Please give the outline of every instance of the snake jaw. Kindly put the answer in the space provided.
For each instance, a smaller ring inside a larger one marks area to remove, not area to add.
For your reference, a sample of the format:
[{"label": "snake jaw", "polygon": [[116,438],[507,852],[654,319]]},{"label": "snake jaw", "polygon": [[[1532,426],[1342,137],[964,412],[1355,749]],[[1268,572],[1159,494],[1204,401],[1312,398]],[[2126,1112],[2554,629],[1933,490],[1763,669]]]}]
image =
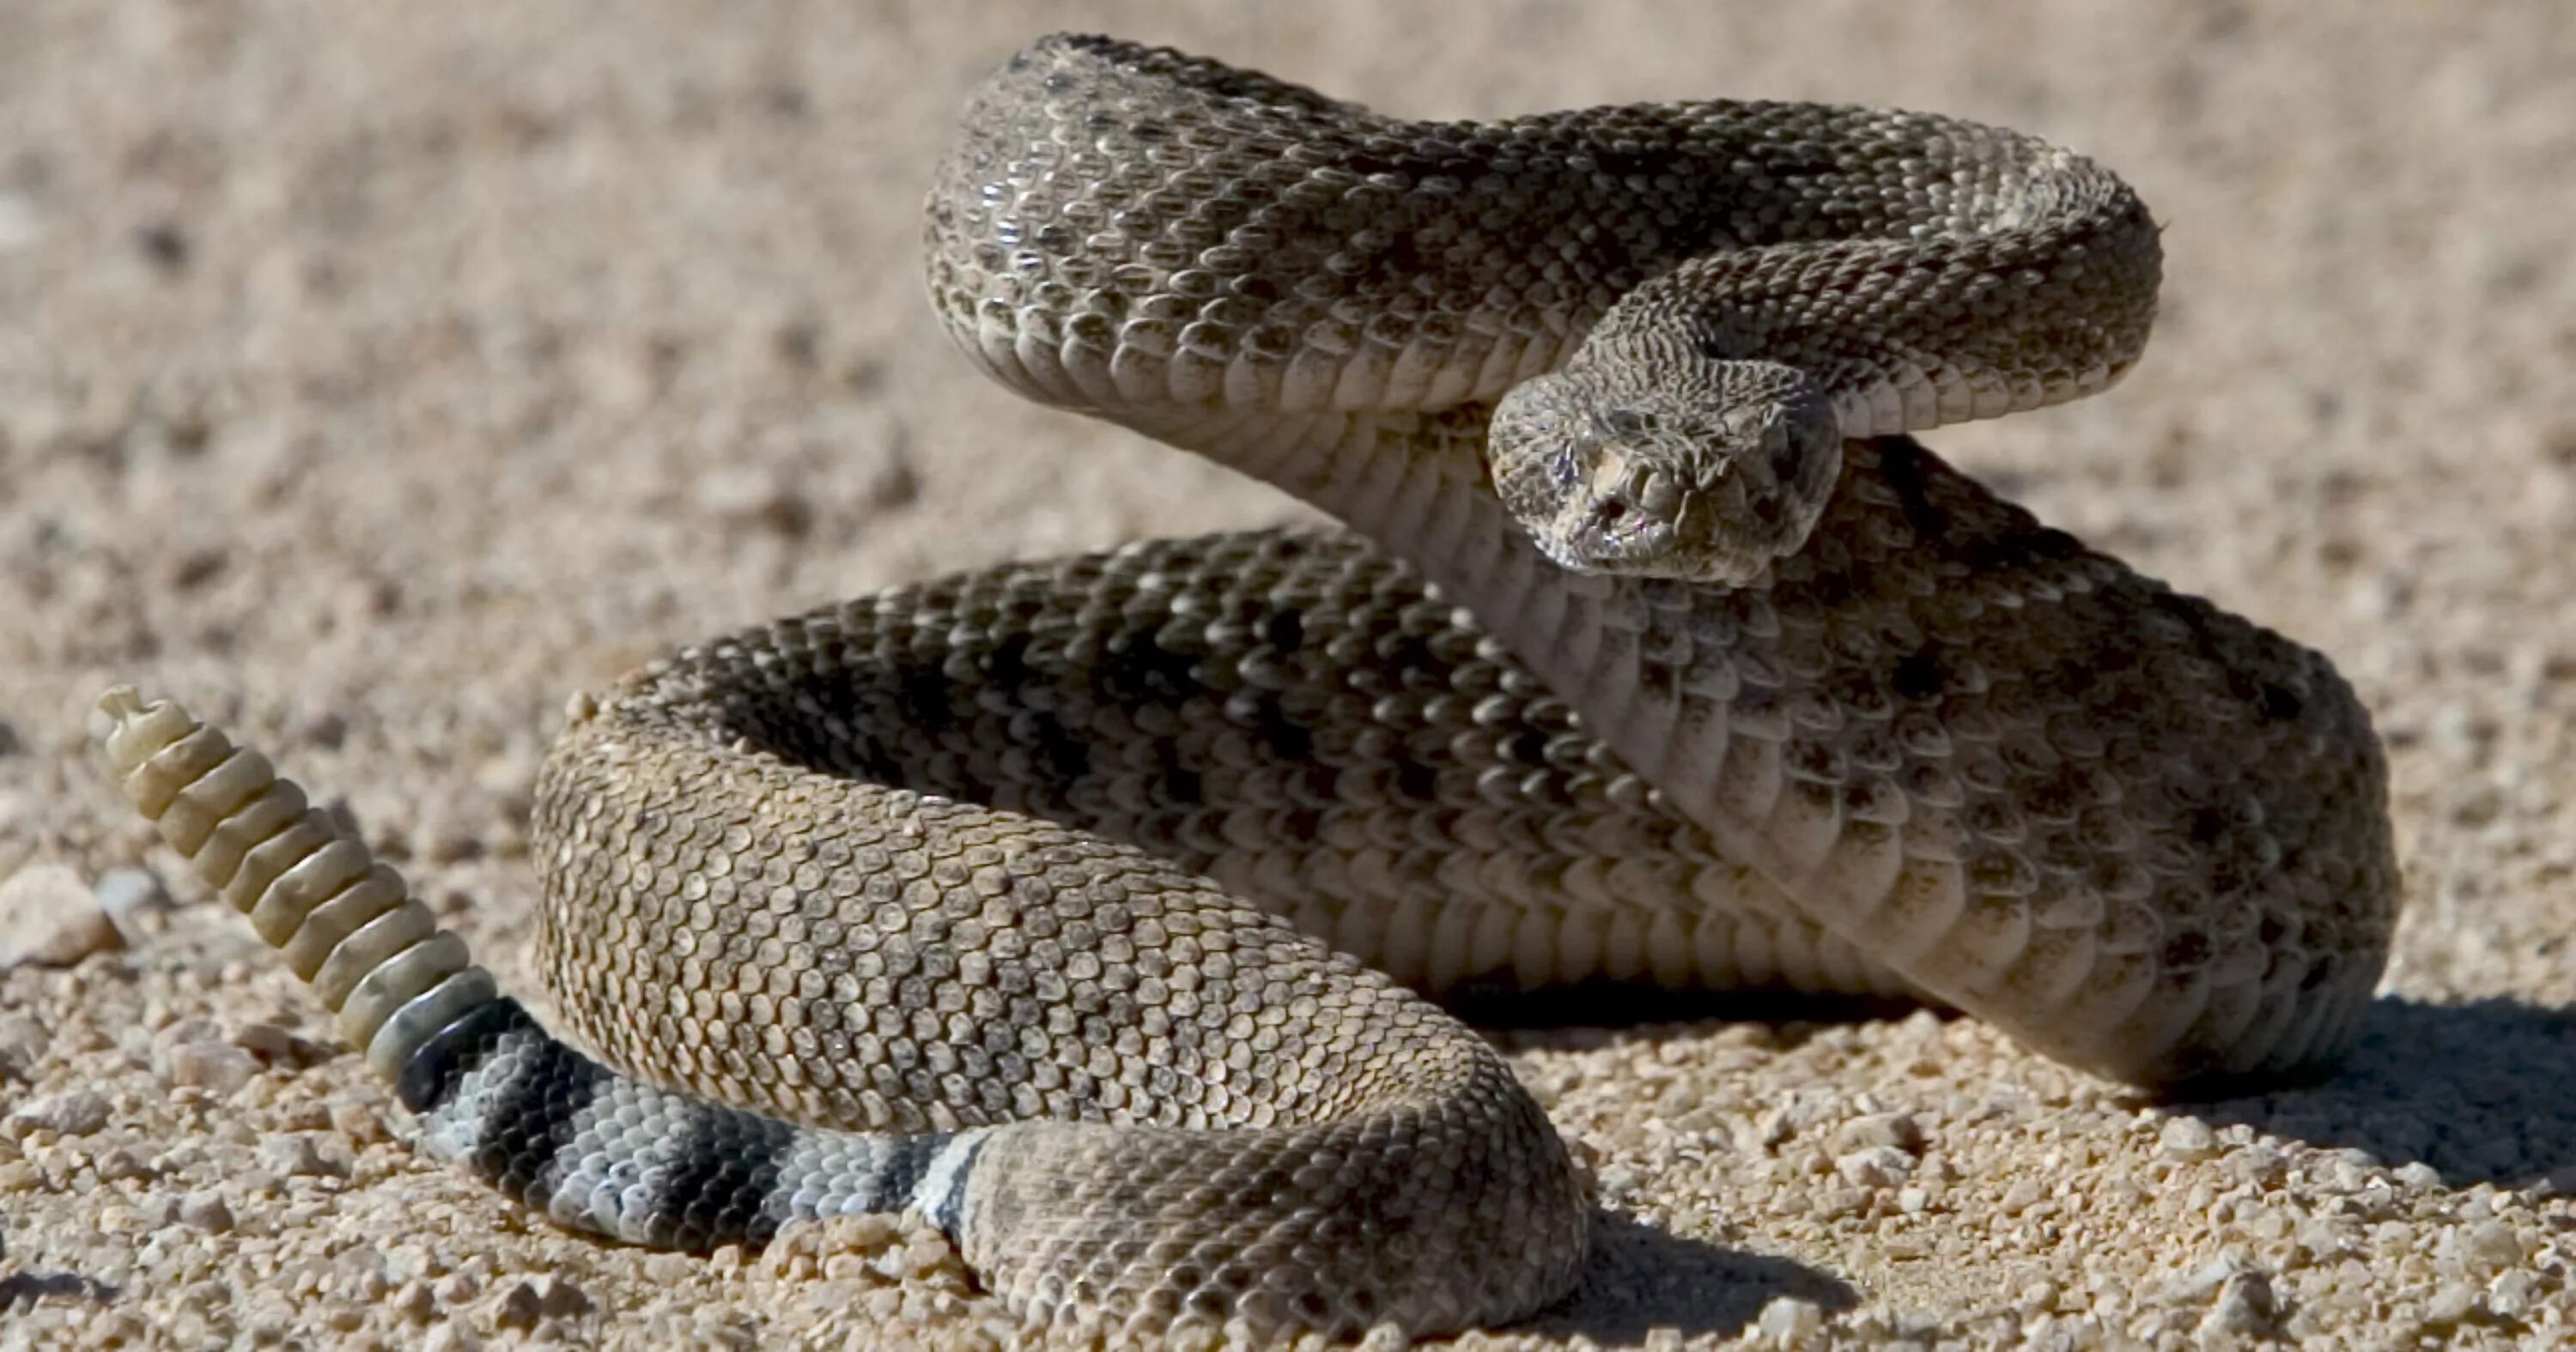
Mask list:
[{"label": "snake jaw", "polygon": [[[1710,521],[1703,507],[1713,504],[1724,489],[1729,470],[1723,460],[1696,467],[1659,467],[1646,447],[1618,440],[1586,437],[1565,455],[1555,474],[1565,491],[1547,530],[1535,536],[1542,550],[1561,565],[1581,571],[1675,578],[1732,586],[1748,580],[1770,561],[1768,555],[1752,556],[1727,546],[1723,523]],[[1695,538],[1694,526],[1707,527]]]},{"label": "snake jaw", "polygon": [[1489,467],[1498,496],[1544,555],[1568,570],[1735,586],[1754,580],[1775,561],[1802,548],[1839,475],[1841,435],[1830,408],[1803,374],[1774,364],[1710,360],[1699,370],[1677,368],[1671,360],[1651,367],[1615,352],[1607,362],[1587,362],[1581,354],[1564,370],[1523,382],[1498,402],[1489,433]]}]

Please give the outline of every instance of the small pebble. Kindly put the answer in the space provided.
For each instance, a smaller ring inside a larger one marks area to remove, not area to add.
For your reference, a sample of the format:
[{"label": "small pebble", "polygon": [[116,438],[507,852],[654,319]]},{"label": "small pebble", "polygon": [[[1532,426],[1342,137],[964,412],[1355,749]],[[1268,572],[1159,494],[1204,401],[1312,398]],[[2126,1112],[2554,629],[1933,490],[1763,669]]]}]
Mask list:
[{"label": "small pebble", "polygon": [[2481,1274],[2493,1272],[2521,1263],[2526,1256],[2523,1242],[2512,1226],[2501,1221],[2489,1220],[2472,1226],[2459,1237],[2459,1247],[2471,1270]]},{"label": "small pebble", "polygon": [[1761,1309],[1756,1325],[1762,1334],[1784,1346],[1797,1346],[1819,1333],[1823,1324],[1823,1312],[1816,1303],[1798,1298],[1783,1296],[1773,1298]]},{"label": "small pebble", "polygon": [[2217,1153],[2218,1144],[2215,1132],[2205,1121],[2190,1117],[2178,1117],[2167,1120],[2160,1132],[2158,1143],[2159,1152],[2169,1157],[2190,1160],[2202,1159]]},{"label": "small pebble", "polygon": [[229,1044],[210,1042],[181,1042],[164,1053],[167,1076],[174,1085],[200,1087],[218,1096],[229,1096],[249,1083],[258,1073],[260,1063],[250,1054]]},{"label": "small pebble", "polygon": [[1392,1324],[1379,1324],[1371,1327],[1358,1344],[1358,1352],[1406,1352],[1412,1345],[1409,1338],[1399,1326]]},{"label": "small pebble", "polygon": [[417,1324],[426,1324],[436,1313],[439,1305],[426,1282],[415,1279],[406,1282],[394,1291],[390,1303],[391,1308],[406,1321]]},{"label": "small pebble", "polygon": [[452,1319],[433,1326],[424,1337],[420,1345],[424,1352],[479,1352],[483,1345],[479,1337],[464,1323]]},{"label": "small pebble", "polygon": [[222,1195],[210,1190],[200,1190],[189,1194],[180,1201],[177,1218],[191,1227],[211,1233],[227,1233],[235,1227],[235,1216]]},{"label": "small pebble", "polygon": [[11,1113],[8,1120],[15,1135],[23,1135],[27,1129],[43,1129],[65,1137],[85,1136],[105,1128],[111,1117],[111,1105],[103,1095],[91,1090],[70,1090],[41,1097],[25,1103]]},{"label": "small pebble", "polygon": [[541,1314],[545,1317],[564,1318],[576,1317],[591,1311],[595,1306],[586,1293],[570,1279],[556,1274],[542,1274],[534,1279]]},{"label": "small pebble", "polygon": [[2195,1304],[2208,1298],[2244,1269],[2244,1265],[2233,1255],[2219,1255],[2167,1283],[2162,1290],[2160,1298],[2169,1303]]},{"label": "small pebble", "polygon": [[1912,1115],[1901,1113],[1885,1113],[1863,1116],[1846,1123],[1836,1133],[1836,1144],[1842,1151],[1851,1152],[1874,1147],[1898,1150],[1909,1154],[1919,1154],[1926,1143],[1925,1133]]},{"label": "small pebble", "polygon": [[509,1282],[493,1299],[486,1312],[493,1326],[500,1329],[528,1330],[533,1328],[542,1316],[542,1298],[534,1282],[525,1278]]},{"label": "small pebble", "polygon": [[0,1016],[0,1078],[31,1079],[38,1064],[46,1054],[52,1039],[47,1030],[32,1017],[24,1013],[13,1012]]},{"label": "small pebble", "polygon": [[157,873],[141,867],[119,867],[102,873],[92,888],[94,902],[129,946],[138,946],[148,941],[173,903],[170,894]]},{"label": "small pebble", "polygon": [[2242,1336],[2258,1336],[2271,1331],[2279,1316],[2278,1301],[2268,1278],[2260,1272],[2242,1271],[2231,1274],[2221,1285],[2217,1301],[2202,1326],[2207,1329]]},{"label": "small pebble", "polygon": [[148,1179],[155,1173],[142,1157],[126,1146],[115,1146],[103,1151],[93,1159],[92,1166],[101,1180],[111,1182]]},{"label": "small pebble", "polygon": [[338,1100],[330,1105],[327,1116],[331,1128],[355,1147],[361,1148],[394,1139],[383,1113],[372,1104],[354,1100]]},{"label": "small pebble", "polygon": [[315,1054],[328,1055],[327,1051],[278,1024],[261,1021],[246,1024],[234,1030],[229,1039],[231,1044],[255,1057],[263,1064],[301,1065],[320,1058]]},{"label": "small pebble", "polygon": [[25,866],[0,883],[0,971],[23,965],[68,967],[91,955],[121,947],[124,940],[76,871],[64,864],[44,863]]},{"label": "small pebble", "polygon": [[2499,1275],[2491,1285],[2486,1298],[2486,1306],[2501,1318],[2517,1319],[2532,1309],[2540,1293],[2540,1279],[2528,1269],[2517,1268]]},{"label": "small pebble", "polygon": [[256,1157],[264,1169],[284,1177],[343,1177],[347,1171],[324,1156],[312,1135],[299,1133],[272,1137],[261,1141]]},{"label": "small pebble", "polygon": [[1856,1150],[1836,1158],[1835,1170],[1849,1182],[1861,1187],[1879,1189],[1895,1187],[1905,1182],[1912,1174],[1915,1164],[1914,1158],[1901,1149],[1882,1145]]},{"label": "small pebble", "polygon": [[2454,1325],[2464,1322],[2481,1311],[2480,1292],[2465,1283],[2453,1282],[2438,1289],[2426,1306],[2424,1321],[2437,1326]]}]

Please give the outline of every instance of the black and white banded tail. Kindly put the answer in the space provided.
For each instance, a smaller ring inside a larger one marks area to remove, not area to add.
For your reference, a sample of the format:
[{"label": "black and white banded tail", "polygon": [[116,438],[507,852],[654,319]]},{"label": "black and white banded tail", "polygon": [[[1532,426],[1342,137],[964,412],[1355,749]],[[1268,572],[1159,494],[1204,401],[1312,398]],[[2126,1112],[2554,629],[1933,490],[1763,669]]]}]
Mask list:
[{"label": "black and white banded tail", "polygon": [[144,702],[132,687],[114,688],[99,703],[112,722],[105,755],[127,798],[228,902],[241,911],[338,1016],[341,1030],[421,1121],[420,1146],[433,1158],[464,1163],[508,1194],[563,1225],[655,1247],[701,1250],[732,1242],[763,1243],[789,1220],[917,1208],[954,1238],[963,1227],[968,1172],[990,1128],[917,1136],[864,1135],[799,1126],[639,1082],[556,1040],[498,986],[395,872],[265,759],[167,701]]}]

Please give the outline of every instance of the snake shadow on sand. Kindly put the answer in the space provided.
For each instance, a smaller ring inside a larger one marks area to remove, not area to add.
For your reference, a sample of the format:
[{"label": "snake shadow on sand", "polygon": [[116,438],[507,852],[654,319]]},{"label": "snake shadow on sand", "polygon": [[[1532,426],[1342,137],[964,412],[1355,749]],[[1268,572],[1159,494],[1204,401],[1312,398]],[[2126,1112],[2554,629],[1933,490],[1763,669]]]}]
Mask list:
[{"label": "snake shadow on sand", "polygon": [[1860,1296],[1848,1283],[1790,1259],[1744,1252],[1673,1234],[1619,1214],[1595,1212],[1594,1251],[1574,1296],[1518,1327],[1524,1331],[1557,1336],[1582,1335],[1598,1343],[1615,1346],[1640,1344],[1654,1329],[1672,1328],[1685,1335],[1730,1336],[1750,1326],[1769,1301],[1782,1296],[1806,1300],[1831,1313],[1854,1307]]},{"label": "snake shadow on sand", "polygon": [[2390,1168],[2419,1162],[2437,1170],[2446,1186],[2527,1187],[2546,1181],[2563,1190],[2576,1188],[2576,1078],[2562,1072],[2576,1063],[2576,1008],[2552,1008],[2502,997],[2452,1004],[2383,996],[2367,1009],[2362,1039],[2330,1077],[2305,1086],[2212,1101],[2168,1105],[2217,1125],[2245,1124],[2263,1133],[2324,1148],[2357,1148]]},{"label": "snake shadow on sand", "polygon": [[[2452,1004],[2391,996],[2370,1005],[2360,1042],[2332,1074],[2308,1085],[2222,1099],[2166,1101],[2164,1110],[2324,1149],[2358,1149],[2388,1168],[2422,1163],[2438,1171],[2445,1187],[2553,1185],[2576,1191],[2576,1077],[2535,1072],[2537,1068],[2576,1066],[2576,1011],[2499,998]],[[1625,1216],[1596,1212],[1595,1252],[1578,1293],[1524,1326],[1539,1333],[1586,1336],[1607,1346],[1634,1345],[1658,1328],[1728,1337],[1748,1327],[1770,1300],[1783,1296],[1807,1300],[1829,1312],[1851,1309],[1861,1297],[1847,1282],[1791,1259],[1750,1253],[1676,1235]],[[1792,1001],[1786,1011],[1802,1029],[1886,1014],[1884,1006],[1857,1002]],[[1504,1025],[1523,1030],[1571,1025],[1524,1008]],[[1714,1016],[1780,1018],[1781,1008],[1741,1009],[1733,1000]]]}]

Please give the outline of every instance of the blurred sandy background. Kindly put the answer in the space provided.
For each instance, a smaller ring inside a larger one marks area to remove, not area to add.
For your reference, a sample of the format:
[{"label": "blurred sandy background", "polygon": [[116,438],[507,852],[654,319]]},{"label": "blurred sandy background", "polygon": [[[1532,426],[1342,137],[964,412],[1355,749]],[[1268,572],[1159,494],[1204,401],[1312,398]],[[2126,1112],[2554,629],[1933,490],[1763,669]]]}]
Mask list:
[{"label": "blurred sandy background", "polygon": [[[2576,1188],[2576,603],[2576,9],[2559,3],[1927,3],[691,4],[0,0],[0,873],[142,865],[199,899],[89,765],[86,707],[112,677],[182,696],[347,805],[506,974],[527,933],[526,790],[565,696],[689,639],[940,570],[1298,514],[1273,494],[1128,436],[1018,404],[954,357],[920,300],[916,209],[958,101],[978,75],[1038,32],[1078,27],[1176,43],[1405,113],[1448,117],[1712,94],[1905,104],[2012,124],[2097,154],[2138,184],[2167,226],[2166,308],[2148,361],[2104,398],[1930,437],[1935,448],[2091,542],[2329,652],[2364,694],[2391,748],[2410,913],[2388,989],[2354,1069],[2325,1088],[2157,1111],[2035,1061],[1975,1025],[1689,1026],[1511,1043],[1624,1216],[1586,1300],[1539,1329],[1545,1339],[2170,1346],[2268,1331],[2354,1346],[2568,1338]],[[938,1286],[664,1262],[555,1235],[370,1126],[397,1116],[286,973],[226,913],[191,905],[142,917],[128,950],[0,977],[0,1346],[237,1341],[759,1345],[988,1336],[992,1310]],[[1903,1187],[1851,1176],[1847,1146],[1896,1113],[1927,1137]],[[251,1049],[250,1083],[172,1086],[191,1041]],[[74,1091],[105,1098],[104,1126],[41,1120]]]}]

